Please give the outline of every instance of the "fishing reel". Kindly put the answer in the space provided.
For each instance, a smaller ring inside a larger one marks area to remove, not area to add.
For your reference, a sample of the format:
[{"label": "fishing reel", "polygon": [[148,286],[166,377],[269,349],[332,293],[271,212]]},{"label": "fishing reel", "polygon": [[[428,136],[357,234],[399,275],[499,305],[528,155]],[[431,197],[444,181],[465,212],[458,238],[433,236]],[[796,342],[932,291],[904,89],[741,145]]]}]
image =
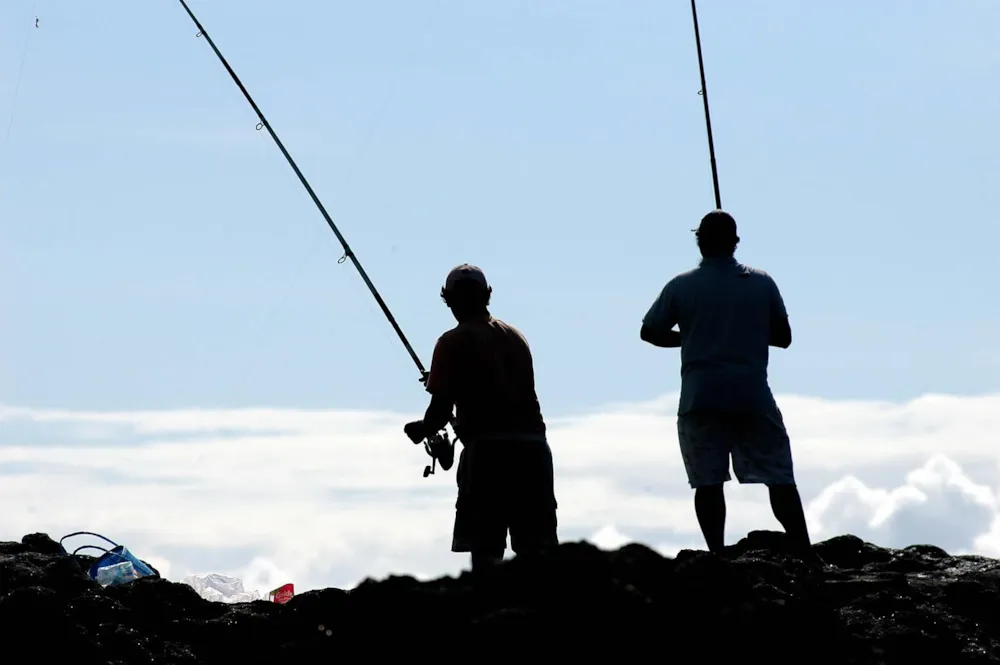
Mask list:
[{"label": "fishing reel", "polygon": [[427,438],[422,442],[425,450],[432,459],[431,464],[426,466],[423,471],[423,477],[426,478],[435,473],[436,466],[440,461],[440,466],[444,471],[448,471],[453,465],[454,461],[454,443],[450,439],[447,431],[442,431]]}]

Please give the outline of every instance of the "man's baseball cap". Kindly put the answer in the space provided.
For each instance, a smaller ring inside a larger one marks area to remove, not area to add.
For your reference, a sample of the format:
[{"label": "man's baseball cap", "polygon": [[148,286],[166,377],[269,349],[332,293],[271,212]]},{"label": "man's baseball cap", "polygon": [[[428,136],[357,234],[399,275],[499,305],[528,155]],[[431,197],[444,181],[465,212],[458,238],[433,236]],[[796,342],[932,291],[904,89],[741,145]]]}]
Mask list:
[{"label": "man's baseball cap", "polygon": [[485,274],[479,267],[465,263],[452,269],[447,276],[444,286],[444,291],[451,291],[459,282],[470,281],[479,285],[484,289],[488,289],[489,287]]},{"label": "man's baseball cap", "polygon": [[733,217],[728,213],[722,210],[717,209],[710,212],[703,217],[698,227],[692,230],[696,235],[716,238],[725,237],[737,237],[737,226]]}]

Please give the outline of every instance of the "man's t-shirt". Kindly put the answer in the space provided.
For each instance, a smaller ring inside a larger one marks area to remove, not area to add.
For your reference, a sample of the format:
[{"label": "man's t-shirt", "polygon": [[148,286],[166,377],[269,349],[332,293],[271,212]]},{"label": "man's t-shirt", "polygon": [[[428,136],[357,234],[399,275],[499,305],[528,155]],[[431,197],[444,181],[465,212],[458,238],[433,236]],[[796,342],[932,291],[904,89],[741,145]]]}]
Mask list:
[{"label": "man's t-shirt", "polygon": [[677,324],[681,337],[681,392],[678,409],[678,415],[695,410],[710,410],[765,413],[775,411],[777,407],[768,383],[767,370],[772,326],[788,316],[778,286],[766,272],[739,263],[733,258],[703,260],[697,268],[676,276],[666,284],[643,320],[644,325],[656,330],[667,331]]},{"label": "man's t-shirt", "polygon": [[493,317],[461,323],[441,336],[436,344],[426,385],[427,392],[452,398],[456,407],[456,432],[463,440],[504,439],[544,439],[546,429],[535,390],[532,356],[527,341],[515,327]]}]

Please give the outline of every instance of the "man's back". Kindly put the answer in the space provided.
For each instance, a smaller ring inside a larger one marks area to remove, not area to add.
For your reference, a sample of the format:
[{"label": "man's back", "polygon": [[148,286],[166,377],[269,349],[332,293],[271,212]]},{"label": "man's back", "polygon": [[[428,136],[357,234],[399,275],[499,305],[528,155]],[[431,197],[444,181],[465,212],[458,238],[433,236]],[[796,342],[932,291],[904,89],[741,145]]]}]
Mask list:
[{"label": "man's back", "polygon": [[787,316],[777,285],[767,273],[741,264],[732,258],[708,258],[695,269],[676,276],[666,286],[651,311],[662,310],[666,319],[678,324],[681,336],[682,385],[679,413],[702,409],[728,411],[766,412],[777,409],[766,378],[772,327]]},{"label": "man's back", "polygon": [[[435,357],[446,362],[440,366],[451,375],[449,382],[453,386],[456,409],[456,419],[463,438],[492,438],[514,439],[545,435],[545,426],[535,389],[532,354],[524,336],[514,327],[494,317],[462,322],[442,335],[435,350]],[[428,381],[429,391],[435,378],[431,376]]]}]

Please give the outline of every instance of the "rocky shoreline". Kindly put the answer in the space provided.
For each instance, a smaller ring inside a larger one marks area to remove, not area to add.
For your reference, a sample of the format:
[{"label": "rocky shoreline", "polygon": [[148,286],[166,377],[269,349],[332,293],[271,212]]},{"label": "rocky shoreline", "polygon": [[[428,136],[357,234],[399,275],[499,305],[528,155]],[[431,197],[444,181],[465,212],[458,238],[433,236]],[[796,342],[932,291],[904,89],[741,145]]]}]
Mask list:
[{"label": "rocky shoreline", "polygon": [[781,534],[754,531],[722,557],[687,550],[670,559],[636,543],[608,552],[586,543],[566,543],[537,563],[510,561],[485,580],[467,574],[423,582],[404,576],[365,581],[353,590],[327,589],[300,593],[285,605],[262,601],[229,605],[204,600],[189,586],[160,579],[140,579],[122,586],[103,588],[85,575],[92,558],[68,554],[45,534],[30,534],[18,542],[0,542],[0,636],[8,662],[95,664],[374,663],[602,663],[662,660],[690,663],[963,663],[1000,661],[1000,561],[983,557],[954,556],[927,544],[897,550],[878,547],[847,534],[813,545],[820,560],[803,561],[785,549]]}]

